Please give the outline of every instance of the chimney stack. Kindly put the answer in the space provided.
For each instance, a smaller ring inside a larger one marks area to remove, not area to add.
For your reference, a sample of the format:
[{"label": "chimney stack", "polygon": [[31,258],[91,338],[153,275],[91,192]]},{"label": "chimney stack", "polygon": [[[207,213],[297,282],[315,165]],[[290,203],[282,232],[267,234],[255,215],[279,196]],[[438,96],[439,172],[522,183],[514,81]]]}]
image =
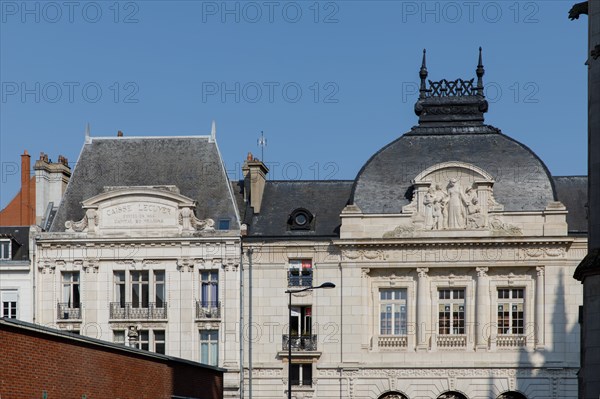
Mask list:
[{"label": "chimney stack", "polygon": [[36,179],[35,214],[35,223],[40,225],[51,202],[53,208],[58,207],[65,191],[71,175],[71,168],[69,167],[67,158],[61,155],[58,156],[58,162],[54,163],[49,159],[48,155],[42,152],[39,159],[35,163],[34,167]]},{"label": "chimney stack", "polygon": [[21,190],[20,213],[20,218],[21,225],[31,225],[34,221],[34,214],[35,210],[34,205],[34,198],[32,198],[32,192],[30,184],[31,177],[30,174],[30,160],[31,158],[26,149],[21,156]]},{"label": "chimney stack", "polygon": [[123,132],[119,130],[117,134],[117,137],[123,137]]},{"label": "chimney stack", "polygon": [[249,152],[247,158],[242,167],[242,170],[244,178],[244,198],[246,202],[250,201],[250,206],[252,206],[254,213],[260,213],[260,212],[264,190],[266,183],[266,176],[269,170],[263,162],[256,158]]}]

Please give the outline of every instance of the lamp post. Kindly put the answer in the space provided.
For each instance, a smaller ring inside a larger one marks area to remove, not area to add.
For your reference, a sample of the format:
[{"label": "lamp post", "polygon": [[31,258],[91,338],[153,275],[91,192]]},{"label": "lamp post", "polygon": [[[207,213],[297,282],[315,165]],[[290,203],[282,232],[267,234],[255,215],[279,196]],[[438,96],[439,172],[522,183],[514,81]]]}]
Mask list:
[{"label": "lamp post", "polygon": [[292,329],[291,323],[292,321],[292,305],[291,307],[292,294],[298,293],[306,291],[311,291],[315,289],[328,289],[335,288],[335,284],[330,282],[326,282],[316,287],[307,287],[302,289],[292,290],[289,289],[284,292],[289,294],[288,305],[288,399],[292,399],[292,385],[291,381],[292,363],[292,339],[291,341]]}]

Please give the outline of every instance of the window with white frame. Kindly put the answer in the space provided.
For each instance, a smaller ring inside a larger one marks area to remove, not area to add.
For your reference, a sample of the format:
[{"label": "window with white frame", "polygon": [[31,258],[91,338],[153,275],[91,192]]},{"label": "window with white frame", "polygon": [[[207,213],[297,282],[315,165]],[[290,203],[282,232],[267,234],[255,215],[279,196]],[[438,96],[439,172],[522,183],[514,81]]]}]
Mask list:
[{"label": "window with white frame", "polygon": [[379,291],[380,297],[380,335],[407,335],[407,289],[382,289]]},{"label": "window with white frame", "polygon": [[200,330],[200,363],[201,363],[213,366],[218,366],[218,330]]},{"label": "window with white frame", "polygon": [[158,308],[164,307],[166,303],[166,284],[164,271],[154,271],[151,273],[148,271],[115,271],[113,275],[114,287],[114,300],[120,307],[124,307],[128,302],[132,308],[148,308],[151,304]]},{"label": "window with white frame", "polygon": [[17,290],[6,290],[0,292],[1,308],[1,312],[0,317],[13,318],[17,318],[18,292]]},{"label": "window with white frame", "polygon": [[524,288],[498,288],[498,301],[497,305],[498,311],[498,318],[497,322],[499,335],[524,335]]},{"label": "window with white frame", "polygon": [[8,260],[12,259],[11,248],[11,240],[9,239],[0,239],[0,260]]},{"label": "window with white frame", "polygon": [[309,287],[313,285],[313,280],[312,259],[293,259],[289,261],[288,282],[288,287]]},{"label": "window with white frame", "polygon": [[214,308],[218,307],[219,281],[218,282],[219,274],[217,270],[210,270],[206,271],[201,271],[201,306],[204,308]]},{"label": "window with white frame", "polygon": [[65,307],[71,309],[75,309],[80,307],[80,276],[79,272],[62,272],[62,302]]},{"label": "window with white frame", "polygon": [[442,335],[460,335],[465,334],[465,289],[439,289],[438,294],[438,312],[439,334]]},{"label": "window with white frame", "polygon": [[299,364],[291,364],[291,373],[290,377],[292,385],[297,386],[308,386],[308,387],[312,386],[312,363],[303,363]]},{"label": "window with white frame", "polygon": [[127,345],[140,349],[153,351],[154,353],[165,354],[165,347],[166,337],[165,330],[137,330],[137,336],[130,341],[127,330],[113,330],[113,342],[118,344]]}]

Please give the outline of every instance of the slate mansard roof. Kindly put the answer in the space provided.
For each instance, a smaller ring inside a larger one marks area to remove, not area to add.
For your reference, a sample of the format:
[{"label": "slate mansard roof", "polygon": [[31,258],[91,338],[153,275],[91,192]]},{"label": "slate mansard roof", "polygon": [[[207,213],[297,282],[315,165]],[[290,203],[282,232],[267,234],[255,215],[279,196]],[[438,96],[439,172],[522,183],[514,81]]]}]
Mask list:
[{"label": "slate mansard roof", "polygon": [[[270,238],[277,237],[284,237],[288,239],[294,239],[326,237],[330,238],[339,236],[340,216],[349,199],[353,181],[332,181],[267,181],[262,199],[261,210],[259,214],[253,214],[252,209],[248,204],[246,207],[244,221],[248,226],[248,233],[250,237]],[[292,212],[300,208],[305,209],[314,216],[313,228],[309,230],[293,230],[289,228],[288,221]]]},{"label": "slate mansard roof", "polygon": [[568,229],[570,233],[583,234],[587,233],[588,229],[587,211],[588,195],[588,180],[587,176],[557,176],[553,177],[558,198],[566,207],[568,211],[567,218]]},{"label": "slate mansard roof", "polygon": [[495,200],[504,206],[505,211],[529,211],[545,209],[548,203],[557,199],[553,180],[546,166],[536,154],[524,145],[501,133],[500,129],[484,124],[484,115],[488,110],[488,103],[485,98],[483,81],[484,71],[480,47],[478,65],[476,71],[477,81],[460,79],[453,80],[426,81],[428,74],[424,51],[422,64],[419,74],[421,81],[419,97],[415,105],[415,112],[419,117],[419,123],[408,132],[376,153],[364,166],[357,176],[350,201],[365,213],[401,213],[403,206],[409,204],[412,198],[412,182],[418,174],[431,166],[446,162],[463,162],[479,167],[491,175],[495,182],[493,189]]},{"label": "slate mansard roof", "polygon": [[228,179],[216,143],[207,136],[195,137],[136,137],[92,138],[85,143],[57,213],[50,228],[52,232],[65,231],[65,221],[82,219],[84,215],[81,205],[82,201],[101,193],[105,186],[137,186],[174,185],[178,187],[181,194],[197,201],[196,216],[201,219],[211,218],[215,220],[222,218],[231,219],[231,229],[239,229],[238,218]]}]

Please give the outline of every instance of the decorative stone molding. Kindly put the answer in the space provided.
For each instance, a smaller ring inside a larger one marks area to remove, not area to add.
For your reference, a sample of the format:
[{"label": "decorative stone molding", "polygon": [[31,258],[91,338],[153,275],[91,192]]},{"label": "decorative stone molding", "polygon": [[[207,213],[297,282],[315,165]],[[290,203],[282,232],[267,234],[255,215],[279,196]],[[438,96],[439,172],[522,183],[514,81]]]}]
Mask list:
[{"label": "decorative stone molding", "polygon": [[99,260],[97,259],[88,259],[82,262],[82,269],[83,269],[85,273],[98,273],[99,267]]},{"label": "decorative stone molding", "polygon": [[386,260],[388,256],[387,252],[382,250],[343,250],[342,253],[343,258],[347,260]]},{"label": "decorative stone molding", "polygon": [[566,258],[566,250],[561,247],[524,247],[526,248],[521,248],[518,255],[520,259],[539,259],[562,258]]},{"label": "decorative stone molding", "polygon": [[55,263],[49,260],[43,260],[38,262],[38,270],[43,274],[53,274],[55,273],[56,265]]},{"label": "decorative stone molding", "polygon": [[361,268],[361,277],[364,278],[368,278],[371,269],[369,268]]},{"label": "decorative stone molding", "polygon": [[215,223],[213,219],[208,219],[202,220],[197,218],[194,213],[192,207],[186,207],[188,206],[180,208],[178,221],[183,231],[200,231],[213,232]]},{"label": "decorative stone molding", "polygon": [[542,277],[545,275],[545,267],[543,266],[537,266],[536,268],[537,276]]},{"label": "decorative stone molding", "polygon": [[429,273],[429,268],[425,267],[423,268],[418,268],[416,269],[418,277],[421,278],[426,278],[427,276],[428,271]]},{"label": "decorative stone molding", "polygon": [[177,260],[177,270],[181,272],[193,272],[194,268],[194,262],[189,258],[182,258]]},{"label": "decorative stone molding", "polygon": [[477,276],[480,277],[487,277],[487,273],[489,269],[488,267],[476,267]]},{"label": "decorative stone molding", "polygon": [[[566,367],[559,370],[551,370],[543,368],[458,368],[454,369],[438,368],[396,368],[383,370],[378,368],[362,368],[358,370],[354,369],[351,370],[331,368],[321,368],[317,369],[317,378],[339,378],[340,376],[348,378],[377,378],[386,379],[391,377],[396,378],[437,378],[441,379],[456,378],[480,378],[484,379],[505,378],[550,378],[554,377],[567,378],[576,378],[578,370],[578,368],[570,368]],[[452,369],[452,376],[449,374]]]},{"label": "decorative stone molding", "polygon": [[95,209],[87,209],[84,217],[79,221],[65,221],[65,227],[67,232],[84,232],[88,231],[91,232],[95,232],[99,223],[99,218],[98,214]]},{"label": "decorative stone molding", "polygon": [[115,262],[120,265],[124,265],[128,266],[132,269],[136,269],[138,265],[138,263],[136,260],[132,259],[122,259]]}]

